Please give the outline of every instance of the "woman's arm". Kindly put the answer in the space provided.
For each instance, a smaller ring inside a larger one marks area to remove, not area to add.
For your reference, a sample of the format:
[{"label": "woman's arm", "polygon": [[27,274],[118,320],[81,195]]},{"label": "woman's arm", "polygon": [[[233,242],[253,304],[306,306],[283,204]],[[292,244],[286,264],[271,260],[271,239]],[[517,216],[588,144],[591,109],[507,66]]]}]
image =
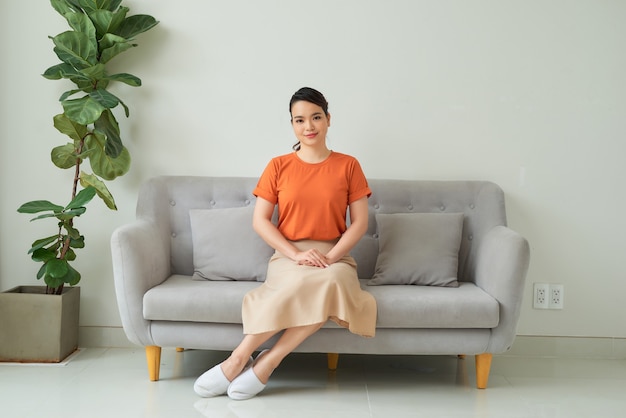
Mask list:
[{"label": "woman's arm", "polygon": [[294,259],[295,255],[298,251],[280,232],[277,228],[271,221],[275,205],[263,198],[257,197],[253,217],[253,228],[266,243],[276,250],[290,258]]},{"label": "woman's arm", "polygon": [[368,229],[368,204],[367,197],[364,196],[349,205],[350,213],[350,218],[351,224],[334,247],[326,255],[327,263],[331,264],[336,262],[351,251]]}]

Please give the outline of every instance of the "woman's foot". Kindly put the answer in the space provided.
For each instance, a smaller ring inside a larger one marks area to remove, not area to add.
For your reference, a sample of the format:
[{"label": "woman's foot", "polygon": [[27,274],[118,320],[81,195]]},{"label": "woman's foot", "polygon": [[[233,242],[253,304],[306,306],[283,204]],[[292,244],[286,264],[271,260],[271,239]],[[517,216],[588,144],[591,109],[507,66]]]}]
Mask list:
[{"label": "woman's foot", "polygon": [[223,395],[227,392],[229,386],[232,380],[244,371],[248,367],[253,363],[251,356],[246,364],[242,365],[242,362],[231,356],[226,360],[210,369],[199,377],[194,384],[194,391],[200,396],[205,398]]},{"label": "woman's foot", "polygon": [[274,369],[269,363],[269,361],[263,361],[263,359],[270,350],[263,350],[257,357],[249,368],[232,381],[228,388],[228,395],[231,399],[238,400],[244,400],[249,399],[255,396],[265,388],[270,376]]},{"label": "woman's foot", "polygon": [[231,355],[231,356],[221,363],[221,368],[223,373],[226,377],[231,382],[247,368],[251,366],[253,362],[252,356],[244,360]]}]

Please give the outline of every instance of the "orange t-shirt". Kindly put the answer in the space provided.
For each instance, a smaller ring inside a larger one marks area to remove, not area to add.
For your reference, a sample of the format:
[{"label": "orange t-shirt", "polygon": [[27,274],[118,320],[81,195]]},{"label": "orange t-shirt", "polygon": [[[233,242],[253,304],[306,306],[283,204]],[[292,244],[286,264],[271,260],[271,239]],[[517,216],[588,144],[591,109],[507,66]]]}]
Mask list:
[{"label": "orange t-shirt", "polygon": [[320,163],[313,164],[304,162],[294,152],[271,159],[252,194],[278,205],[279,218],[277,227],[284,237],[293,241],[305,239],[320,240],[331,240],[340,237],[346,230],[346,213],[349,204],[363,197],[371,195],[371,191],[358,161],[353,156],[332,152],[328,158]]}]

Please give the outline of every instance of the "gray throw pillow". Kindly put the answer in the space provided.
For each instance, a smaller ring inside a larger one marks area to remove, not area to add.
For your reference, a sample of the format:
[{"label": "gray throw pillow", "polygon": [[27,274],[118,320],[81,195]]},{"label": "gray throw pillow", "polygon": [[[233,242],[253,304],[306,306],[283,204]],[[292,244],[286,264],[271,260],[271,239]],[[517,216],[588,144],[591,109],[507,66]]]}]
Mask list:
[{"label": "gray throw pillow", "polygon": [[252,218],[254,207],[249,207],[218,209],[190,209],[190,218],[192,235],[194,272],[193,279],[221,280],[264,281],[266,274],[268,262],[274,251],[254,230],[252,226]]},{"label": "gray throw pillow", "polygon": [[463,219],[463,213],[398,213],[396,214],[376,214],[379,239],[379,252],[375,268],[374,276],[368,281],[368,285],[391,285],[395,284],[458,287],[457,275],[458,269],[458,257],[462,235]]}]

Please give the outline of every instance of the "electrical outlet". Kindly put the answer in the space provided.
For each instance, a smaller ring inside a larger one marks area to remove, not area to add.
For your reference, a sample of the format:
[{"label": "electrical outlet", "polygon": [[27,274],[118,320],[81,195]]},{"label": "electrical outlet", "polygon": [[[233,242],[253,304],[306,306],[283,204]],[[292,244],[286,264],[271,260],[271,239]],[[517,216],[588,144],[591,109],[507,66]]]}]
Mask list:
[{"label": "electrical outlet", "polygon": [[564,301],[564,286],[561,284],[549,284],[549,309],[563,309]]},{"label": "electrical outlet", "polygon": [[550,293],[550,285],[543,283],[535,283],[533,290],[533,309],[550,309],[550,299],[549,301]]}]

